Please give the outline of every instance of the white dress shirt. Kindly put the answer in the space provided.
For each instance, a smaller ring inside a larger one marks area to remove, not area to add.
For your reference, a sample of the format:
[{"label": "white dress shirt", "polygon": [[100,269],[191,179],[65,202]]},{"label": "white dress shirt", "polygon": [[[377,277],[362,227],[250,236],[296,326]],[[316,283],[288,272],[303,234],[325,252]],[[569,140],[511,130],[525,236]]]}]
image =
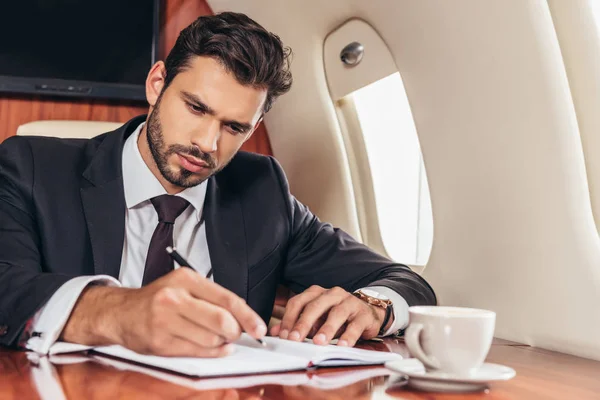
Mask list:
[{"label": "white dress shirt", "polygon": [[[165,189],[146,165],[138,149],[137,142],[143,123],[125,142],[122,161],[123,165],[123,178],[126,206],[126,222],[125,237],[119,279],[123,287],[141,288],[146,259],[152,235],[158,223],[158,215],[150,200],[154,197],[167,194]],[[173,229],[173,243],[176,248],[199,273],[206,276],[211,268],[211,264],[206,237],[206,226],[202,218],[202,214],[207,186],[207,180],[200,185],[186,189],[176,195],[186,199],[190,204],[175,221]],[[174,261],[174,268],[178,267]]]},{"label": "white dress shirt", "polygon": [[[35,336],[29,339],[25,346],[29,349],[46,355],[50,348],[60,335],[81,292],[91,283],[134,288],[141,288],[147,253],[152,235],[158,223],[158,215],[149,199],[167,193],[163,187],[144,162],[137,144],[143,122],[125,142],[122,157],[123,180],[126,205],[125,235],[120,269],[119,280],[107,275],[84,276],[73,278],[61,286],[41,309],[35,315],[32,327],[33,332],[41,333],[41,336]],[[187,200],[190,204],[179,217],[175,220],[173,234],[174,245],[198,272],[206,276],[212,266],[207,244],[205,224],[202,215],[207,186],[206,181],[201,184],[184,190],[177,195]],[[408,322],[408,306],[405,300],[392,289],[377,286],[368,288],[386,296],[393,302],[395,322],[385,334],[389,334],[405,327]],[[179,267],[174,262],[174,268]]]}]

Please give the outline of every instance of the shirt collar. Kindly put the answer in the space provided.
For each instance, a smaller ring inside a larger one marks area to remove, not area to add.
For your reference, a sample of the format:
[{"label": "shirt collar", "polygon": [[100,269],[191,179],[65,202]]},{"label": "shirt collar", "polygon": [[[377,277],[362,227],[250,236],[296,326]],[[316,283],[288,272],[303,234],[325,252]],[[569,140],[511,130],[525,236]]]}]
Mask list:
[{"label": "shirt collar", "polygon": [[[167,192],[147,166],[142,157],[137,144],[144,122],[137,127],[137,128],[127,139],[124,145],[122,157],[123,179],[125,198],[127,208],[131,209],[152,198],[161,195],[167,194]],[[176,195],[185,199],[194,207],[197,220],[201,220],[203,207],[206,194],[207,184],[207,180],[199,185],[185,189]]]}]

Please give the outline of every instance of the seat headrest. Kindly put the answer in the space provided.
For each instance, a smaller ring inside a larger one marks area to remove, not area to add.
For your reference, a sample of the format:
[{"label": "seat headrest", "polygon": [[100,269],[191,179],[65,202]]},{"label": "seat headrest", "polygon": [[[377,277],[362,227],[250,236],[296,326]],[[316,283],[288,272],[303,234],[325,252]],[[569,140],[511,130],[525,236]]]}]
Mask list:
[{"label": "seat headrest", "polygon": [[19,126],[17,130],[16,134],[20,136],[46,136],[62,138],[91,138],[100,134],[117,129],[122,123],[115,122],[93,121],[59,120],[42,120],[40,121],[33,121]]}]

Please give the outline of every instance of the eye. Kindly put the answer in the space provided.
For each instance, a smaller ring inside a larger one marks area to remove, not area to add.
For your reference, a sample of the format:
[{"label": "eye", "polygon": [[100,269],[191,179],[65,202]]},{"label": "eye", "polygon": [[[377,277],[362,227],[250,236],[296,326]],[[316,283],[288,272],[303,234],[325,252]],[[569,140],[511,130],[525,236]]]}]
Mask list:
[{"label": "eye", "polygon": [[191,103],[187,103],[188,108],[194,113],[197,114],[204,114],[204,112],[205,112],[203,108],[198,106]]},{"label": "eye", "polygon": [[236,135],[245,133],[243,128],[238,127],[240,126],[233,125],[229,125],[228,127],[231,132],[232,133]]}]

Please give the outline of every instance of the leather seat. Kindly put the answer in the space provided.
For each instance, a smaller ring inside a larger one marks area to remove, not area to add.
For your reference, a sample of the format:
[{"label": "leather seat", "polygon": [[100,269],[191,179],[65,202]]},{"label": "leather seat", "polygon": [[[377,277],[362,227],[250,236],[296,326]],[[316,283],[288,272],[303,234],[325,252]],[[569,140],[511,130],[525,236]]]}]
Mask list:
[{"label": "leather seat", "polygon": [[123,124],[116,122],[92,121],[60,120],[41,120],[39,121],[33,121],[19,126],[16,134],[20,136],[46,136],[62,138],[80,138],[87,139],[109,131],[115,130]]}]

